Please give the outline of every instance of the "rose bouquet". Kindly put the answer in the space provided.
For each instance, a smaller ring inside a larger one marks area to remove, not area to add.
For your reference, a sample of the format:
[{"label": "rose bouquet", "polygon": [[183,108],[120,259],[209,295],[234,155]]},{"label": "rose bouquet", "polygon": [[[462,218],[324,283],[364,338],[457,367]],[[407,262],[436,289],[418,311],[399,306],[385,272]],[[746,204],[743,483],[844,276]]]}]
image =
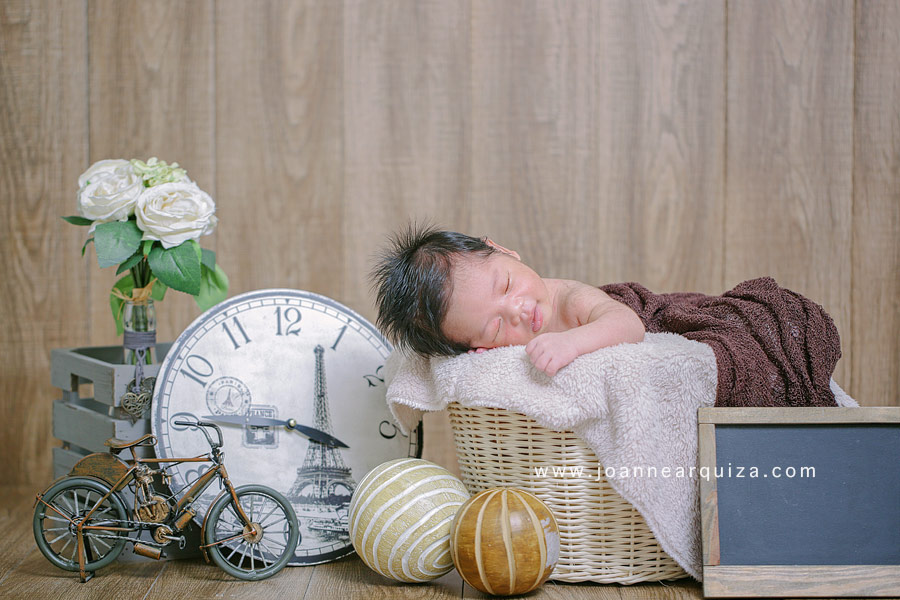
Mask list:
[{"label": "rose bouquet", "polygon": [[168,287],[192,295],[201,310],[206,310],[227,297],[228,278],[216,261],[214,252],[200,247],[196,238],[212,233],[217,223],[215,204],[211,197],[188,178],[186,171],[174,163],[170,165],[153,157],[147,161],[111,159],[95,162],[79,177],[77,201],[79,216],[62,217],[69,223],[89,227],[89,236],[82,249],[82,255],[93,240],[100,268],[118,265],[117,275],[128,271],[111,289],[110,301],[119,334],[123,331],[123,307],[126,300],[136,304],[146,303],[148,299],[162,300]]}]

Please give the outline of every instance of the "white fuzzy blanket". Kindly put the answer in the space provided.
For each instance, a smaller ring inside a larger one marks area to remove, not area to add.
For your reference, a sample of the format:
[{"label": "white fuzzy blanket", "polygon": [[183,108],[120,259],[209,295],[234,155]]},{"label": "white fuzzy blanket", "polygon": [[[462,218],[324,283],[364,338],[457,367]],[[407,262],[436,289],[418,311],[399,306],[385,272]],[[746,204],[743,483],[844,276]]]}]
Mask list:
[{"label": "white fuzzy blanket", "polygon": [[[454,401],[463,405],[501,408],[526,414],[548,429],[575,432],[597,455],[613,488],[641,513],[664,550],[693,577],[702,581],[702,566],[697,463],[697,408],[715,404],[717,376],[715,356],[710,346],[670,333],[646,334],[644,342],[605,348],[580,357],[552,378],[533,368],[522,346],[502,347],[484,353],[427,359],[393,353],[386,363],[387,402],[402,429],[407,432],[419,422],[422,411],[439,411]],[[832,388],[839,406],[857,406],[832,380]],[[635,467],[656,467],[657,476],[629,476]]]}]

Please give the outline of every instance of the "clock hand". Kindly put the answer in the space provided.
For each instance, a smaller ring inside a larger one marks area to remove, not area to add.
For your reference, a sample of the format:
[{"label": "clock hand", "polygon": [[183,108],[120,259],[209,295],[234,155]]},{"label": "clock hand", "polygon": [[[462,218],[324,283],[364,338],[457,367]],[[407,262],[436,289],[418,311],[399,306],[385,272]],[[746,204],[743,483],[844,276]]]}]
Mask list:
[{"label": "clock hand", "polygon": [[204,415],[203,419],[221,423],[256,426],[283,426],[288,429],[296,431],[312,440],[326,445],[338,447],[349,448],[349,446],[333,436],[318,429],[300,424],[294,419],[285,420],[259,416],[221,415]]}]

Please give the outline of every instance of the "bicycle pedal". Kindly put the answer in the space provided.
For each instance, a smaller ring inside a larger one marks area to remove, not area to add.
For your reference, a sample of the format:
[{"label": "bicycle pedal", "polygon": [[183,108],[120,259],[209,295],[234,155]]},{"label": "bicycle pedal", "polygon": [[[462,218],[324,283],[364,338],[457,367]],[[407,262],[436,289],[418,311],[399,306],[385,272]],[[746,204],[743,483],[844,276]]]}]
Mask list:
[{"label": "bicycle pedal", "polygon": [[184,549],[186,545],[186,540],[184,536],[177,536],[179,537],[168,535],[162,535],[161,538],[169,541],[173,541],[178,542],[179,549]]},{"label": "bicycle pedal", "polygon": [[160,560],[162,557],[162,549],[139,543],[134,543],[133,548],[133,553],[156,560]]}]

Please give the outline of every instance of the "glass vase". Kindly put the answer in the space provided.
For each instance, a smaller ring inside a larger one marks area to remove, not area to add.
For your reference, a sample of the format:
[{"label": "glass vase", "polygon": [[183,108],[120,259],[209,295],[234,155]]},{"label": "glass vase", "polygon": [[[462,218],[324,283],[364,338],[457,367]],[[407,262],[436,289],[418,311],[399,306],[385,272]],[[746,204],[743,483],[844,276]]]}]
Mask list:
[{"label": "glass vase", "polygon": [[123,312],[124,340],[124,364],[137,364],[140,351],[134,347],[149,346],[143,353],[143,364],[152,364],[156,362],[156,313],[153,299],[137,302],[125,301]]}]

